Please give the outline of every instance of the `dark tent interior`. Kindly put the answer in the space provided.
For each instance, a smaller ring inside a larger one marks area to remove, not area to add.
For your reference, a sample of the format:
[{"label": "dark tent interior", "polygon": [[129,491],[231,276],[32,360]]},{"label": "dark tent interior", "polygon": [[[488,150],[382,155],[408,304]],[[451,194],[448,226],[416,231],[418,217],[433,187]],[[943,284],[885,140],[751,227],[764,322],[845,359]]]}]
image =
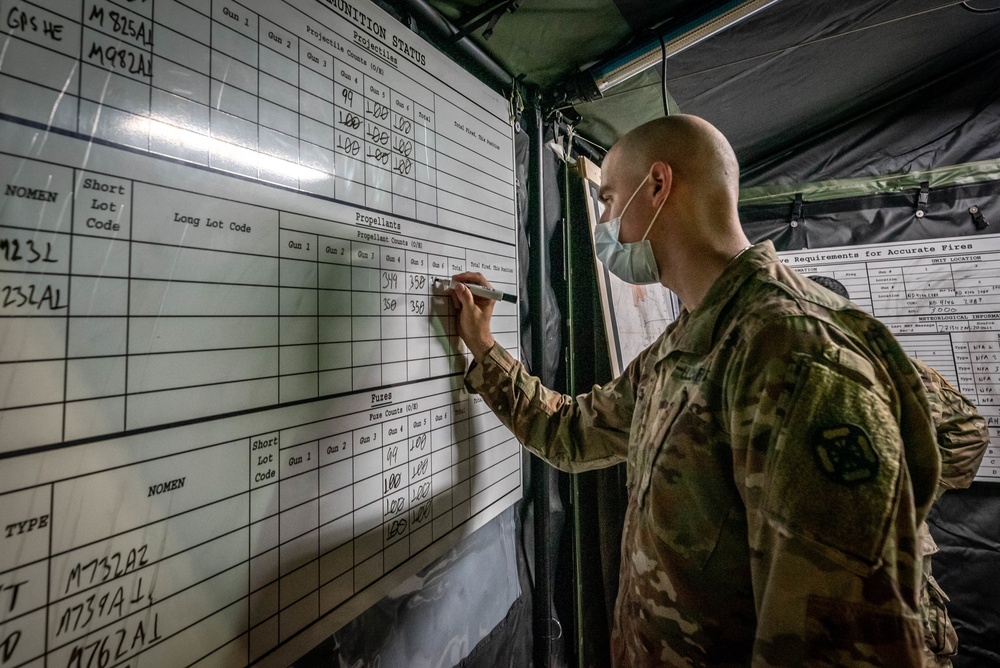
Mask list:
[{"label": "dark tent interior", "polygon": [[[881,537],[905,535],[863,565],[875,572],[890,549],[909,562],[910,585],[881,569],[891,602],[915,598],[918,504],[904,451],[915,440],[933,452],[931,405],[906,359],[905,337],[929,347],[987,420],[991,441],[976,480],[935,500],[926,519],[938,548],[932,563],[959,640],[955,668],[1000,667],[1000,0],[0,0],[0,518],[0,666],[197,666],[601,668],[612,665],[612,632],[622,554],[632,464],[565,474],[519,445],[509,422],[468,382],[475,346],[463,341],[461,309],[447,277],[466,271],[499,274],[495,339],[547,387],[571,399],[613,380],[624,366],[609,309],[608,268],[595,260],[598,176],[612,145],[645,122],[678,113],[702,117],[728,137],[739,163],[739,216],[719,216],[740,239],[727,262],[762,241],[774,244],[785,280],[814,286],[782,268],[815,269],[874,246],[896,255],[894,269],[974,262],[968,283],[910,294],[903,280],[876,312],[875,260],[856,262],[867,295],[837,311],[884,331],[858,308],[886,321],[881,360],[899,360],[909,403],[893,395],[888,363],[865,376],[900,424],[918,412],[922,439],[894,439],[896,514]],[[735,538],[704,550],[756,556],[746,501],[726,470],[701,487],[726,490]],[[660,448],[640,446],[622,423],[619,449],[600,463],[643,455],[647,485]],[[749,643],[762,617],[748,575],[740,600]],[[872,624],[871,635],[920,632],[909,601],[893,632]],[[735,437],[728,440],[712,453],[736,459]],[[674,308],[668,320],[691,315],[658,284]],[[691,403],[711,420],[732,413]],[[662,571],[657,592],[673,591]]]},{"label": "dark tent interior", "polygon": [[[722,2],[609,0],[400,0],[381,4],[508,97],[520,120],[517,139],[519,213],[522,237],[522,341],[531,369],[551,386],[571,394],[611,378],[595,290],[584,206],[570,184],[572,167],[561,155],[584,155],[596,162],[623,133],[668,111],[699,115],[717,126],[732,143],[741,164],[741,218],[750,241],[772,240],[778,251],[990,234],[1000,217],[1000,1],[972,0]],[[624,471],[613,470],[571,476],[556,473],[536,459],[526,469],[526,491],[516,520],[524,591],[503,622],[481,642],[461,665],[607,665],[610,617],[617,586],[618,549],[624,500]],[[950,597],[949,610],[961,641],[955,667],[1000,666],[1000,592],[995,575],[1000,565],[1000,490],[994,482],[974,482],[970,489],[950,491],[935,504],[929,522],[941,550],[933,559],[938,579]],[[334,642],[345,657],[374,656],[346,643],[343,633]]]}]

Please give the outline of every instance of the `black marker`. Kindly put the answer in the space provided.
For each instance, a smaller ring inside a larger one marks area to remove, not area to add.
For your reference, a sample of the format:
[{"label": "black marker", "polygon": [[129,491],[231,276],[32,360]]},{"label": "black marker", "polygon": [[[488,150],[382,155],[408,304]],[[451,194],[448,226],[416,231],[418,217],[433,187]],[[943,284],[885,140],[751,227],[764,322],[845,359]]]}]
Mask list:
[{"label": "black marker", "polygon": [[[502,301],[517,304],[517,296],[497,290],[470,283],[460,283],[467,287],[474,296],[476,296],[497,301]],[[454,289],[460,282],[451,279],[435,277],[433,281],[436,286],[445,289]]]}]

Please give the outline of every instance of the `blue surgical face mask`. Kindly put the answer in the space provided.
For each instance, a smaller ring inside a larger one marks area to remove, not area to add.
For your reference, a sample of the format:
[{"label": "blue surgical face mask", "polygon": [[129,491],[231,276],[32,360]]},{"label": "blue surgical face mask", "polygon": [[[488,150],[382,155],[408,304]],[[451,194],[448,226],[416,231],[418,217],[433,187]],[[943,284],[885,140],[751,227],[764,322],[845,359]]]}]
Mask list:
[{"label": "blue surgical face mask", "polygon": [[661,204],[640,241],[623,244],[619,241],[619,235],[622,215],[651,175],[648,171],[643,180],[626,203],[619,216],[596,226],[594,234],[595,251],[597,256],[610,272],[627,283],[639,285],[658,283],[660,278],[652,248],[647,236],[666,200]]}]

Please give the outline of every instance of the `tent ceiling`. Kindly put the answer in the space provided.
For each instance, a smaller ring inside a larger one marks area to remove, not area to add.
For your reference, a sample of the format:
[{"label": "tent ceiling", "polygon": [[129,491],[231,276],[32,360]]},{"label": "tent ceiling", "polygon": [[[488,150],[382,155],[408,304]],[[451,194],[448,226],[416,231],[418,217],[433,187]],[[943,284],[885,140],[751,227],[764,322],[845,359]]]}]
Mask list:
[{"label": "tent ceiling", "polygon": [[[517,10],[501,17],[489,39],[482,39],[483,27],[473,33],[477,42],[514,76],[524,74],[527,82],[546,87],[630,41],[633,35],[657,26],[693,18],[719,6],[726,4],[727,0],[698,1],[688,0],[666,0],[659,2],[648,2],[641,0],[520,0]],[[431,0],[431,4],[455,25],[460,27],[489,7],[498,5],[497,0]]]},{"label": "tent ceiling", "polygon": [[[717,125],[731,140],[744,167],[779,157],[813,136],[910,94],[915,106],[934,95],[935,85],[946,85],[946,77],[1000,46],[1000,0],[781,0],[744,21],[667,59],[667,81],[670,94],[683,112],[701,115]],[[489,41],[482,38],[482,27],[472,37],[510,73],[551,92],[561,81],[637,39],[650,39],[646,29],[655,26],[665,33],[727,3],[698,0],[520,0],[518,9],[501,17]],[[659,68],[654,68],[589,102],[574,105],[583,118],[577,131],[606,147],[631,128],[662,114]],[[431,0],[431,4],[456,25],[497,2],[493,0]]]}]

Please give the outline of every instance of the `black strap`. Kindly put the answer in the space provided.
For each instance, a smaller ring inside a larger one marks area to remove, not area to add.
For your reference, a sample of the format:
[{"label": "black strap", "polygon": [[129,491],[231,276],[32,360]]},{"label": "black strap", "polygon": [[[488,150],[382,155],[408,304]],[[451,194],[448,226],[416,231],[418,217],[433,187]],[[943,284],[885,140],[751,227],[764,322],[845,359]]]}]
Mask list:
[{"label": "black strap", "polygon": [[791,227],[797,227],[799,223],[803,221],[803,212],[804,202],[802,193],[797,193],[793,203],[790,223]]},{"label": "black strap", "polygon": [[972,216],[977,230],[983,230],[990,225],[989,223],[985,218],[981,210],[978,206],[974,205],[969,208],[969,212]]},{"label": "black strap", "polygon": [[916,217],[921,218],[925,215],[928,207],[929,193],[929,181],[925,181],[920,184],[920,189],[916,206]]}]

